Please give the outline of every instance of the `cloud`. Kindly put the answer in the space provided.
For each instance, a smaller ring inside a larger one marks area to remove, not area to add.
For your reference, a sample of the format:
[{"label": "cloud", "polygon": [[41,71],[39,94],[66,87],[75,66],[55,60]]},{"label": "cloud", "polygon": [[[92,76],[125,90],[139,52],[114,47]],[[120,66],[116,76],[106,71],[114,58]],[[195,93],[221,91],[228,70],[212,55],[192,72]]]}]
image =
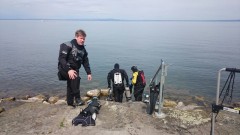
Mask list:
[{"label": "cloud", "polygon": [[101,19],[105,18],[128,19],[240,19],[240,0],[198,0],[199,1],[193,0],[133,0],[80,0],[27,0],[16,1],[16,0],[1,0],[0,11],[0,18],[15,18],[19,19],[28,18],[35,18],[58,19],[72,19],[93,18],[97,18]]}]

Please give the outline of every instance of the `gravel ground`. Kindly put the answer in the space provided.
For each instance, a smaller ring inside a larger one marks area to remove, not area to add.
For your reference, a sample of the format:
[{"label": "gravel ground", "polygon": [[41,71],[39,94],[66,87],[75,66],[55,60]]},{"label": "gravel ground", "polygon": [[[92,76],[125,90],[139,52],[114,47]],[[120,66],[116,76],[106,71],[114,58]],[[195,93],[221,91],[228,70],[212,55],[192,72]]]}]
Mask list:
[{"label": "gravel ground", "polygon": [[[5,102],[0,103],[0,107],[2,107],[6,110],[0,114],[0,134],[3,135],[29,135],[27,134],[36,135],[40,134],[69,135],[88,134],[95,135],[146,135],[146,134],[153,135],[161,134],[168,135],[168,134],[175,135],[173,134],[181,135],[188,134],[201,135],[210,134],[210,111],[206,111],[206,109],[196,109],[189,111],[182,111],[172,108],[164,108],[163,111],[167,116],[163,119],[157,118],[153,115],[148,115],[146,112],[146,104],[141,102],[129,102],[119,103],[102,100],[100,100],[102,106],[98,115],[95,126],[82,127],[81,125],[76,126],[72,126],[71,120],[79,114],[80,110],[85,108],[86,106],[77,107],[75,108],[64,105],[49,105],[41,103],[25,103],[17,101]],[[238,135],[240,132],[240,120],[239,114],[228,113],[221,111],[217,117],[215,129],[215,134],[220,135]]]}]

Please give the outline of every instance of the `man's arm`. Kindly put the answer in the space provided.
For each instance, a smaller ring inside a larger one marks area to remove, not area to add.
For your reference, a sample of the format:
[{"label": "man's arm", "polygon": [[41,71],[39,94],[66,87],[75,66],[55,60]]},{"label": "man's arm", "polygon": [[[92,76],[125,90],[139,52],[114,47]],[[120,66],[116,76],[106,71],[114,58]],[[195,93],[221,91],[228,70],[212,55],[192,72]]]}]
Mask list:
[{"label": "man's arm", "polygon": [[111,88],[111,70],[108,74],[107,79],[108,84],[108,88]]},{"label": "man's arm", "polygon": [[91,71],[88,57],[88,54],[85,50],[85,54],[83,60],[83,66],[87,74],[87,75],[91,75]]},{"label": "man's arm", "polygon": [[124,77],[126,81],[126,86],[129,87],[129,83],[128,76],[125,70],[123,70]]}]

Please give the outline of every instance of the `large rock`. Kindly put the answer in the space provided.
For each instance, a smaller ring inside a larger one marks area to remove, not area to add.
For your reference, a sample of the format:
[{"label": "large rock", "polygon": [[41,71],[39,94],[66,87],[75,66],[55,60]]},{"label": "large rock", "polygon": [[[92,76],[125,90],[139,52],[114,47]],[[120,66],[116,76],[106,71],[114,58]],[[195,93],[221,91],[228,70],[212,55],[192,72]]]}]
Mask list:
[{"label": "large rock", "polygon": [[90,97],[84,96],[85,97],[81,97],[84,102],[85,100],[85,102],[91,99]]},{"label": "large rock", "polygon": [[1,107],[0,108],[0,113],[5,111],[5,109]]},{"label": "large rock", "polygon": [[20,98],[23,100],[28,100],[28,98],[32,97],[30,95],[26,95],[26,96]]},{"label": "large rock", "polygon": [[180,108],[185,106],[183,102],[178,102],[177,106],[176,107],[176,108]]},{"label": "large rock", "polygon": [[51,104],[49,102],[45,101],[43,101],[43,104]]},{"label": "large rock", "polygon": [[7,98],[1,99],[2,102],[9,101],[15,101],[17,99],[14,97],[9,97]]},{"label": "large rock", "polygon": [[109,94],[109,89],[103,89],[99,90],[101,91],[101,96],[108,96]]},{"label": "large rock", "polygon": [[51,104],[55,104],[59,99],[59,97],[53,96],[55,97],[50,97],[48,100],[49,103]]},{"label": "large rock", "polygon": [[169,100],[165,99],[163,103],[163,106],[166,107],[176,107],[177,105],[178,104],[174,101]]},{"label": "large rock", "polygon": [[87,96],[92,97],[96,97],[100,96],[100,92],[101,94],[100,90],[96,89],[92,90],[91,90],[87,92]]},{"label": "large rock", "polygon": [[28,98],[29,103],[30,102],[42,102],[47,100],[47,97],[41,94],[34,97],[30,98]]},{"label": "large rock", "polygon": [[186,107],[183,102],[178,102],[178,105],[174,108],[181,110],[193,110],[197,108],[198,108],[202,107],[195,104],[186,105]]},{"label": "large rock", "polygon": [[66,100],[63,100],[61,99],[59,100],[54,104],[59,105],[67,105],[67,104]]}]

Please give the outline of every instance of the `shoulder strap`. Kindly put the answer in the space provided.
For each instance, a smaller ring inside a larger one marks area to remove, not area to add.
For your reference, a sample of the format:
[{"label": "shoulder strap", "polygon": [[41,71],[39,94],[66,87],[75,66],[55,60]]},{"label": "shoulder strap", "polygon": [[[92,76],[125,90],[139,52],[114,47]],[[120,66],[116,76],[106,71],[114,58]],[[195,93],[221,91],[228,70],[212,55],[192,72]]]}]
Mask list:
[{"label": "shoulder strap", "polygon": [[72,48],[73,47],[73,43],[72,45],[71,41],[70,41],[63,43],[67,45],[67,46]]}]

